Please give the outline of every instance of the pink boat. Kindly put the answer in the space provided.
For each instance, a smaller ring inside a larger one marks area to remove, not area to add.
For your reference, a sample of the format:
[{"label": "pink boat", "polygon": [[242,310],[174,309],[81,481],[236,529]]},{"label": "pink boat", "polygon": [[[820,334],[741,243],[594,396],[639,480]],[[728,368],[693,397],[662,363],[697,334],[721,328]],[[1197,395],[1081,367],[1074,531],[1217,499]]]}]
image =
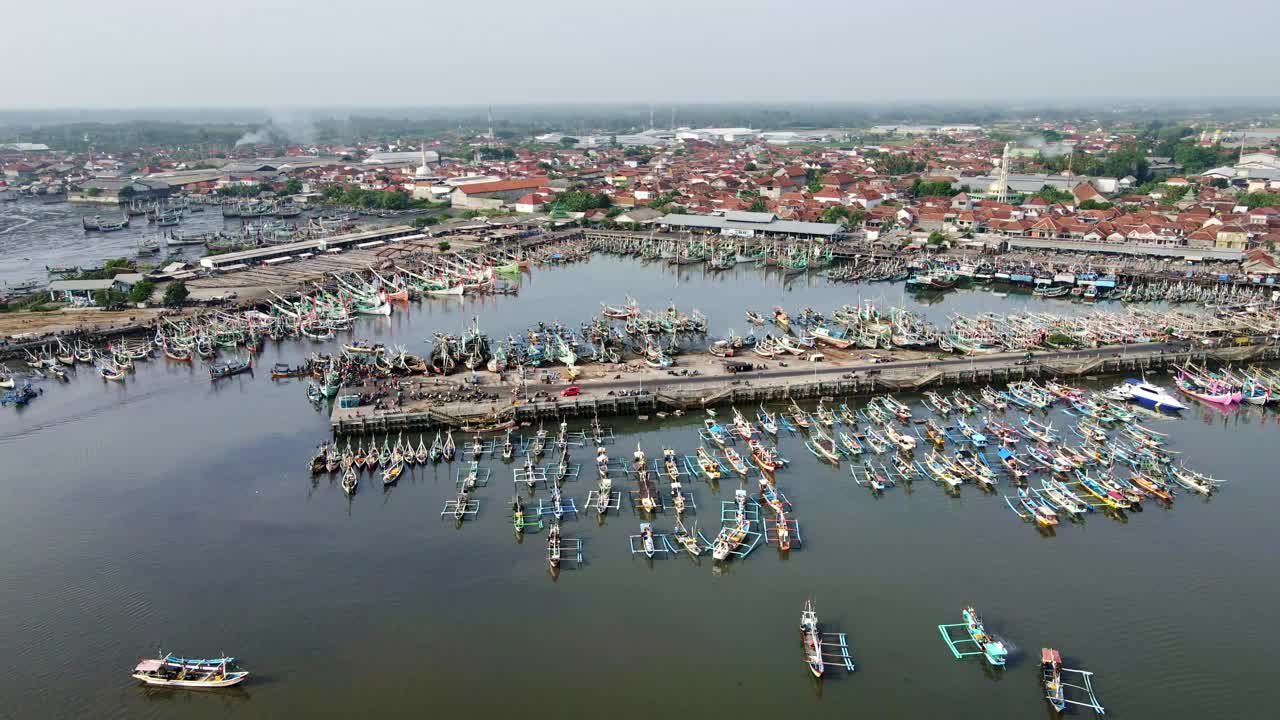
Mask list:
[{"label": "pink boat", "polygon": [[1242,393],[1219,381],[1213,380],[1206,382],[1183,373],[1175,378],[1175,383],[1179,390],[1196,399],[1221,405],[1229,405],[1242,402],[1243,397]]}]

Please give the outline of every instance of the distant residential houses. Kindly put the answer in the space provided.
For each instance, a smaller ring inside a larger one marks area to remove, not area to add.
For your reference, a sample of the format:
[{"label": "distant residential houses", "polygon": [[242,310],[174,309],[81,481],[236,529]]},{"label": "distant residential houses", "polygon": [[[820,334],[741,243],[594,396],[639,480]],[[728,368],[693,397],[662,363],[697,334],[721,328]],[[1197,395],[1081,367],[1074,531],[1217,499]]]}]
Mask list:
[{"label": "distant residential houses", "polygon": [[[1276,242],[1280,213],[1265,208],[1253,212],[1236,205],[1239,192],[1280,192],[1280,162],[1271,148],[1242,153],[1234,164],[1190,175],[1171,158],[1148,157],[1148,174],[1186,194],[1168,203],[1164,187],[1140,189],[1137,177],[1093,177],[1026,171],[1043,168],[1038,145],[1020,150],[1019,171],[1001,175],[999,165],[1004,146],[976,125],[885,125],[855,146],[829,144],[846,138],[841,130],[763,130],[746,127],[651,129],[622,134],[560,132],[538,135],[531,144],[507,146],[486,137],[474,137],[475,157],[443,159],[435,143],[296,147],[277,157],[256,157],[259,149],[249,146],[227,149],[232,156],[189,166],[165,158],[162,148],[117,156],[98,153],[67,154],[36,147],[0,146],[0,169],[7,187],[66,183],[70,200],[89,202],[125,202],[182,192],[199,193],[237,185],[278,185],[296,177],[312,193],[333,186],[392,191],[466,210],[544,213],[564,191],[579,189],[608,196],[613,210],[593,210],[583,216],[590,222],[653,226],[668,216],[728,217],[738,213],[768,214],[774,222],[840,225],[843,233],[868,232],[902,241],[935,232],[997,243],[1003,238],[1104,246],[1136,245],[1238,252]],[[1053,140],[1052,151],[1100,154],[1125,147],[1137,137],[1133,133],[1045,124],[1062,139]],[[912,194],[914,181],[951,188],[952,197],[917,197]],[[1057,192],[1036,196],[1046,186]],[[889,173],[904,166],[916,171]],[[480,152],[497,146],[502,153]]]}]

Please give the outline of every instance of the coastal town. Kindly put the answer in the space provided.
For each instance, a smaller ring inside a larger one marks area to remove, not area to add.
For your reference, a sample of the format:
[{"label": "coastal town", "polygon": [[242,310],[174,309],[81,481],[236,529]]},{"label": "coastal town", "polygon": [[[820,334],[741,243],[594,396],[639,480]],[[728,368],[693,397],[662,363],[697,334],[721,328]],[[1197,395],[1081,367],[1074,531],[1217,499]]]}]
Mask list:
[{"label": "coastal town", "polygon": [[[1027,118],[998,127],[970,125],[897,125],[804,131],[733,128],[648,127],[626,134],[496,136],[493,129],[439,139],[341,144],[294,144],[268,124],[226,145],[141,147],[118,151],[72,150],[21,142],[0,145],[5,207],[23,203],[60,204],[84,219],[86,235],[142,228],[136,251],[115,259],[90,254],[4,278],[4,299],[13,309],[35,304],[46,312],[13,329],[30,333],[70,312],[125,297],[140,306],[159,304],[169,282],[261,290],[250,274],[266,265],[283,272],[317,253],[380,242],[376,232],[363,242],[324,242],[381,226],[408,226],[426,237],[460,236],[462,247],[578,230],[619,230],[683,237],[715,236],[747,242],[819,243],[850,255],[862,252],[913,258],[961,253],[1067,261],[1071,265],[1120,266],[1265,283],[1279,273],[1274,247],[1280,235],[1280,130],[1184,123],[1154,126],[1097,127],[1085,122],[1040,122]],[[205,210],[225,220],[210,230],[188,231]],[[195,299],[222,297],[208,289]]]}]

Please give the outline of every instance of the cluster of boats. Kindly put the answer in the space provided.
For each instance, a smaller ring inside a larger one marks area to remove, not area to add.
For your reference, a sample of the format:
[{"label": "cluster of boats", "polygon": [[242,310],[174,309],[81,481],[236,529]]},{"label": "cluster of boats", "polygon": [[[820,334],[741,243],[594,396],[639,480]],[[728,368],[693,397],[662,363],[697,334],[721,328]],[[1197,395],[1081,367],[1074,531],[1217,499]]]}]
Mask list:
[{"label": "cluster of boats", "polygon": [[[934,391],[924,393],[923,403],[930,416],[919,418],[910,406],[891,396],[878,396],[857,410],[844,403],[832,409],[823,400],[810,412],[793,403],[786,412],[772,413],[762,406],[754,424],[736,411],[732,433],[708,420],[703,437],[729,454],[734,437],[747,438],[755,458],[753,434],[804,433],[806,448],[818,459],[838,466],[847,458],[854,482],[879,494],[900,483],[926,478],[953,492],[969,483],[994,494],[1003,482],[1015,489],[1003,499],[1018,517],[1046,529],[1057,525],[1063,516],[1074,519],[1087,513],[1141,510],[1144,501],[1170,505],[1181,490],[1208,496],[1218,489],[1220,481],[1174,462],[1165,434],[1139,423],[1137,414],[1122,402],[1128,400],[1170,412],[1185,407],[1160,387],[1135,379],[1104,393],[1092,393],[1051,381],[1043,385],[1028,381],[1012,383],[1003,390],[984,388],[974,396],[959,389],[947,395]],[[1074,421],[1066,431],[1036,417],[1056,406]],[[699,468],[708,480],[720,477],[705,447],[698,448]],[[1026,413],[1017,423],[1004,418],[1011,410]],[[1080,440],[1075,446],[1066,442],[1070,435]]]},{"label": "cluster of boats", "polygon": [[67,371],[79,365],[92,365],[98,374],[106,381],[122,382],[133,369],[135,361],[145,360],[153,356],[153,349],[147,341],[121,337],[100,348],[77,341],[69,344],[60,339],[44,346],[38,351],[26,350],[26,363],[36,377],[51,377],[64,381],[69,379]]},{"label": "cluster of boats", "polygon": [[1198,400],[1225,407],[1242,402],[1258,405],[1264,405],[1280,402],[1280,374],[1273,369],[1254,366],[1243,369],[1222,368],[1213,370],[1188,364],[1178,368],[1174,381],[1181,392]]},{"label": "cluster of boats", "polygon": [[1176,304],[1192,303],[1210,307],[1244,305],[1267,302],[1273,291],[1273,287],[1255,287],[1226,283],[1207,284],[1184,280],[1152,280],[1132,283],[1121,287],[1111,294],[1112,298],[1125,302],[1163,302]]},{"label": "cluster of boats", "polygon": [[[776,325],[783,334],[796,336],[790,345],[809,349],[816,343],[839,349],[854,347],[872,349],[932,349],[968,355],[978,355],[1014,351],[1051,350],[1076,347],[1093,348],[1116,345],[1179,340],[1199,343],[1212,339],[1230,338],[1280,330],[1280,305],[1231,306],[1218,309],[1212,317],[1197,313],[1129,308],[1125,313],[1102,312],[1068,315],[1029,311],[1005,314],[952,315],[942,328],[925,320],[919,313],[899,307],[879,308],[868,300],[859,305],[844,305],[828,314],[807,307],[792,315],[776,307],[768,317],[748,308],[745,316],[751,326]],[[756,353],[771,358],[777,349],[768,345]]]},{"label": "cluster of boats", "polygon": [[451,430],[443,436],[439,431],[430,447],[426,445],[424,436],[420,436],[416,448],[411,440],[406,443],[400,434],[393,445],[388,434],[380,447],[371,442],[367,449],[362,440],[354,450],[349,438],[344,448],[340,449],[337,443],[322,443],[307,464],[313,477],[324,473],[332,475],[341,471],[341,487],[347,495],[355,494],[361,472],[375,473],[381,471],[382,484],[387,487],[398,481],[407,466],[454,461],[458,451]]},{"label": "cluster of boats", "polygon": [[267,217],[291,218],[300,216],[303,212],[301,207],[289,201],[267,200],[248,200],[222,203],[221,211],[223,218],[236,218],[245,219]]},{"label": "cluster of boats", "polygon": [[662,262],[670,265],[687,266],[703,265],[708,271],[717,272],[727,270],[739,264],[749,263],[758,268],[776,269],[787,275],[823,270],[834,264],[834,256],[830,247],[810,242],[797,242],[781,240],[745,241],[724,236],[673,238],[622,236],[597,236],[590,245],[594,251],[639,258],[642,262]]}]

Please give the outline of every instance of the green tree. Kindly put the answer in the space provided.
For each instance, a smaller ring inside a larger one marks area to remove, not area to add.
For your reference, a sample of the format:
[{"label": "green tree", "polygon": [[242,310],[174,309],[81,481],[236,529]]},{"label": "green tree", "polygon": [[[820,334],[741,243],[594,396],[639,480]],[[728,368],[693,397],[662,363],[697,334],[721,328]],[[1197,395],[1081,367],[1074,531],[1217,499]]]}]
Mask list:
[{"label": "green tree", "polygon": [[408,208],[410,204],[410,198],[406,193],[398,191],[391,191],[378,193],[377,204],[380,209],[389,210],[403,210]]},{"label": "green tree", "polygon": [[865,219],[866,212],[861,208],[854,208],[850,209],[847,215],[847,227],[860,227]]},{"label": "green tree", "polygon": [[941,232],[935,231],[930,233],[927,241],[930,246],[940,246],[947,238]]},{"label": "green tree", "polygon": [[1191,189],[1189,185],[1162,185],[1162,202],[1166,204],[1172,204],[1181,200]]},{"label": "green tree", "polygon": [[572,148],[576,146],[579,142],[578,138],[569,136],[565,136],[560,139],[559,143],[562,147],[567,148]]},{"label": "green tree", "polygon": [[1042,199],[1051,204],[1056,203],[1073,204],[1075,199],[1073,194],[1069,191],[1052,187],[1046,184],[1038,191],[1033,195]]},{"label": "green tree", "polygon": [[126,300],[126,295],[120,291],[113,288],[111,289],[94,291],[93,298],[95,304],[101,307],[106,307],[121,304]]},{"label": "green tree", "polygon": [[875,162],[875,166],[881,171],[890,175],[903,175],[924,170],[926,166],[925,160],[917,160],[906,154],[890,154],[880,156]]},{"label": "green tree", "polygon": [[1090,176],[1103,174],[1103,160],[1093,155],[1078,151],[1074,153],[1048,156],[1041,154],[1037,161],[1045,170],[1051,173],[1060,174],[1070,169],[1073,174]]},{"label": "green tree", "polygon": [[749,160],[744,166],[744,170],[748,172],[755,172],[758,168],[755,162]]},{"label": "green tree", "polygon": [[1109,210],[1114,207],[1112,203],[1106,202],[1101,202],[1091,198],[1081,203],[1077,208],[1081,210]]},{"label": "green tree", "polygon": [[1103,162],[1103,174],[1110,177],[1120,178],[1131,175],[1141,181],[1146,179],[1148,170],[1148,163],[1138,147],[1131,145],[1108,154]]},{"label": "green tree", "polygon": [[450,242],[446,240],[441,240],[437,245],[438,250],[441,252],[446,252],[450,250],[451,246]]},{"label": "green tree", "polygon": [[1251,210],[1263,207],[1280,207],[1280,194],[1264,192],[1256,192],[1243,195],[1238,198],[1237,204],[1246,206]]},{"label": "green tree", "polygon": [[190,293],[184,281],[179,280],[170,283],[166,288],[163,297],[163,304],[170,306],[175,306],[180,305],[186,300]]},{"label": "green tree", "polygon": [[957,190],[952,189],[951,184],[946,181],[925,181],[917,177],[912,183],[909,191],[913,196],[920,197],[950,197],[957,194]]},{"label": "green tree", "polygon": [[1175,162],[1182,165],[1185,173],[1193,175],[1214,167],[1233,164],[1235,156],[1231,149],[1224,148],[1219,144],[1208,146],[1202,146],[1194,139],[1185,139],[1175,145],[1171,154]]},{"label": "green tree", "polygon": [[584,212],[591,209],[600,208],[607,208],[611,204],[608,196],[602,193],[595,193],[579,190],[572,190],[559,195],[551,205],[555,208],[567,212]]},{"label": "green tree", "polygon": [[765,200],[762,198],[757,197],[748,207],[748,211],[753,212],[767,212],[767,206]]},{"label": "green tree", "polygon": [[821,222],[828,223],[840,223],[846,221],[848,214],[845,207],[837,205],[826,207],[821,216]]},{"label": "green tree", "polygon": [[303,189],[303,185],[301,181],[295,178],[291,178],[283,185],[283,193],[292,195],[301,193]]},{"label": "green tree", "polygon": [[142,280],[132,286],[128,294],[127,298],[130,303],[144,303],[150,300],[155,288],[154,283],[146,280]]}]

